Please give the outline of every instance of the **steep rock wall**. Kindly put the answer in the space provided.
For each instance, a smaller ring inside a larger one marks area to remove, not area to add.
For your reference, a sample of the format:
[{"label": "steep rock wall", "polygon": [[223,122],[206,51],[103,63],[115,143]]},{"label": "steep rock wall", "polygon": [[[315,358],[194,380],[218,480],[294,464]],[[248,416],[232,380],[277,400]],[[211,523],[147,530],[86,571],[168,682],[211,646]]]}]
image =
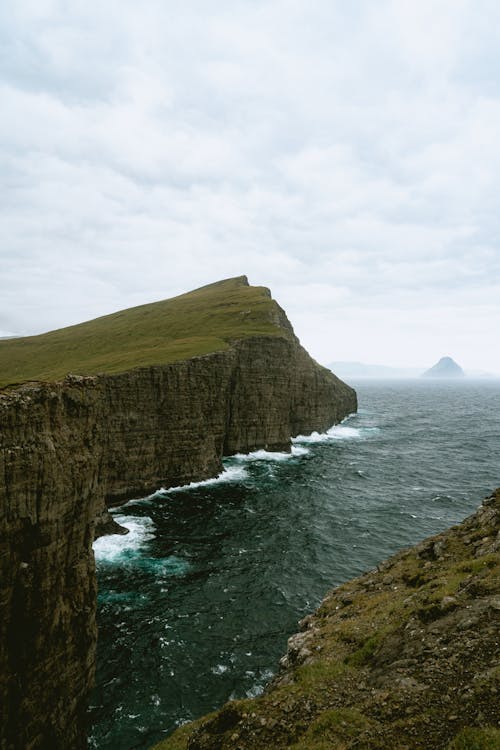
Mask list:
[{"label": "steep rock wall", "polygon": [[234,342],[230,349],[164,366],[142,368],[118,375],[84,377],[68,376],[62,383],[34,383],[0,394],[0,727],[0,750],[33,750],[41,748],[81,750],[86,746],[85,714],[94,672],[96,633],[96,586],[92,544],[97,520],[102,529],[110,528],[105,505],[157,489],[213,476],[222,470],[222,455],[261,448],[282,449],[290,446],[290,435],[324,429],[356,410],[356,393],[309,357],[292,334],[283,312],[276,306],[279,322],[287,335],[254,337]]}]

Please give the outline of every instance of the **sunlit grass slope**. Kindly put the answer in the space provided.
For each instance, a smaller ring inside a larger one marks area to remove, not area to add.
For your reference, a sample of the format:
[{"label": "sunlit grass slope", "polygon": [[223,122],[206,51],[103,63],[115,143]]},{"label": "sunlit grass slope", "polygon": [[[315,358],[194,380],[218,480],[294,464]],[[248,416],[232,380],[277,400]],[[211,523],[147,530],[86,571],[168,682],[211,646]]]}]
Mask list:
[{"label": "sunlit grass slope", "polygon": [[226,349],[232,340],[258,335],[286,336],[286,331],[277,324],[277,306],[265,288],[248,286],[247,278],[243,276],[217,282],[174,298],[128,309],[73,326],[30,337],[0,341],[0,388],[32,380],[51,381],[61,379],[68,373],[81,374],[117,373],[138,367],[162,364]]}]

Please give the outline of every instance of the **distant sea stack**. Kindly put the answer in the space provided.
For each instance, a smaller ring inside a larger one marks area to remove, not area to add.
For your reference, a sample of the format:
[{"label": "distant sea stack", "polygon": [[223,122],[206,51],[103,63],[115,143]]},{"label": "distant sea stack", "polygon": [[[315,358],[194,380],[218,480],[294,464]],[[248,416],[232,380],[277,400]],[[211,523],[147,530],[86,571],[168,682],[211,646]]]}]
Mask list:
[{"label": "distant sea stack", "polygon": [[431,378],[460,378],[465,376],[463,369],[450,357],[446,356],[441,358],[435,365],[423,373],[422,377]]},{"label": "distant sea stack", "polygon": [[356,392],[315,361],[303,350],[286,316],[266,288],[249,286],[246,276],[225,280],[171,299],[137,307],[43,335],[0,341],[0,706],[0,750],[84,750],[86,746],[86,709],[95,671],[96,629],[96,579],[92,545],[95,535],[113,529],[106,506],[167,487],[215,476],[222,471],[222,456],[259,449],[290,450],[290,436],[324,430],[357,410]]}]

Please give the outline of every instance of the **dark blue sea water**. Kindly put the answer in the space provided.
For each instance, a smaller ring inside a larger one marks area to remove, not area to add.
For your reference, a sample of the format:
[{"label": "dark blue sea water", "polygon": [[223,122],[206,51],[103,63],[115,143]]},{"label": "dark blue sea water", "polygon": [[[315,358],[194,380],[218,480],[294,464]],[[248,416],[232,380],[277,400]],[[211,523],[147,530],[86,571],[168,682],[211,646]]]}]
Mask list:
[{"label": "dark blue sea water", "polygon": [[430,382],[412,381],[356,382],[360,412],[326,434],[297,438],[292,455],[259,453],[227,459],[225,475],[213,481],[130,502],[117,511],[117,519],[131,528],[130,535],[103,538],[96,545],[99,588],[99,633],[97,683],[91,707],[92,732],[89,746],[101,750],[146,750],[180,724],[220,706],[226,699],[257,695],[275,671],[289,635],[296,631],[298,620],[317,605],[328,589],[370,568],[396,550],[458,522],[476,508],[482,498],[500,484],[500,381]]}]

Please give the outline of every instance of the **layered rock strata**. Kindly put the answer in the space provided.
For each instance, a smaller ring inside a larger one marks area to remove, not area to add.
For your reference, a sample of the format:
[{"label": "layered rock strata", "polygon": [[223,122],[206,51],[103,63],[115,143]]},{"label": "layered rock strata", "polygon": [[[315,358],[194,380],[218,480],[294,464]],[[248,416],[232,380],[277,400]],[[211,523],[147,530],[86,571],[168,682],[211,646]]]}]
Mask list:
[{"label": "layered rock strata", "polygon": [[474,514],[459,525],[396,555],[365,575],[348,582],[328,594],[317,611],[301,621],[301,632],[290,638],[282,669],[263,696],[255,699],[231,702],[210,716],[181,728],[170,738],[156,746],[154,750],[261,750],[265,748],[306,750],[491,750],[500,747],[500,652],[499,639],[500,593],[500,490],[495,491]]},{"label": "layered rock strata", "polygon": [[0,750],[82,750],[86,747],[85,715],[94,673],[96,634],[96,584],[92,546],[97,522],[101,532],[114,530],[105,506],[164,487],[215,476],[222,470],[222,455],[262,448],[284,450],[290,446],[290,435],[325,429],[357,409],[355,392],[313,361],[297,341],[282,310],[275,305],[273,322],[283,335],[247,337],[233,342],[228,349],[162,366],[145,367],[116,375],[70,376],[58,383],[28,383],[0,395]]}]

